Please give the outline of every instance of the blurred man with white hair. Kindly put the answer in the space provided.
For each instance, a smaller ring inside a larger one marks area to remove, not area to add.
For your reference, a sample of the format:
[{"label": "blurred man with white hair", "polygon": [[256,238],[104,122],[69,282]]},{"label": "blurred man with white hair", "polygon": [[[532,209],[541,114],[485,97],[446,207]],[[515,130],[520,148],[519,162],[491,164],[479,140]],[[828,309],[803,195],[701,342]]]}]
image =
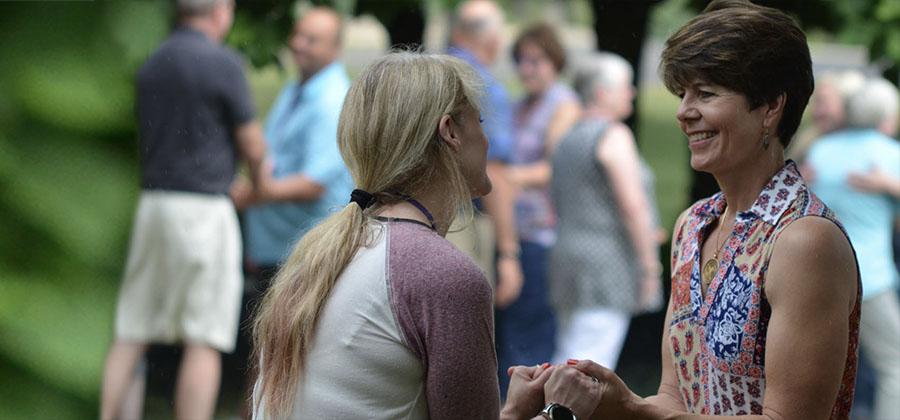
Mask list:
[{"label": "blurred man with white hair", "polygon": [[[900,96],[895,86],[883,78],[873,78],[855,95],[849,100],[848,109],[848,125],[852,127],[873,127],[886,136],[896,139],[900,125]],[[867,173],[851,173],[848,178],[849,183],[860,190],[876,193],[884,193],[896,197],[900,197],[900,179],[893,178],[888,174],[873,166]]]},{"label": "blurred man with white hair", "polygon": [[449,54],[465,60],[477,70],[485,85],[483,128],[489,142],[487,171],[493,186],[492,192],[482,199],[484,209],[490,217],[476,216],[475,222],[464,231],[447,235],[449,240],[474,257],[489,279],[493,279],[495,266],[497,271],[495,302],[499,308],[506,307],[518,298],[523,282],[523,275],[519,258],[520,252],[514,216],[514,188],[508,179],[507,166],[512,157],[513,140],[512,135],[512,106],[507,91],[488,69],[496,62],[501,51],[504,16],[498,5],[490,0],[469,0],[459,4],[452,18]]},{"label": "blurred man with white hair", "polygon": [[899,213],[897,204],[900,197],[900,146],[894,137],[897,133],[898,109],[898,92],[896,87],[882,78],[871,78],[847,101],[846,128],[822,137],[811,147],[807,161],[816,175],[811,188],[836,214],[843,223],[857,254],[863,286],[863,300],[860,327],[860,344],[864,355],[876,372],[875,419],[895,418],[900,411],[900,307],[896,291],[900,280],[892,255],[892,232]]},{"label": "blurred man with white hair", "polygon": [[116,317],[115,338],[105,362],[101,403],[101,419],[140,417],[140,403],[124,409],[128,389],[140,389],[130,395],[140,401],[142,394],[137,366],[150,343],[183,344],[184,350],[176,381],[175,419],[208,419],[213,417],[221,375],[221,352],[232,352],[236,342],[242,285],[240,232],[234,206],[228,196],[239,156],[247,161],[254,188],[260,188],[265,183],[259,176],[265,145],[239,55],[219,45],[232,27],[234,5],[232,0],[177,0],[179,25],[138,71],[136,104],[142,169],[141,191]]},{"label": "blurred man with white hair", "polygon": [[[811,146],[821,136],[843,128],[846,124],[847,103],[850,97],[861,88],[865,81],[865,77],[859,70],[852,69],[840,71],[826,71],[821,76],[817,76],[815,91],[811,99],[811,109],[812,124],[797,134],[788,147],[787,156],[802,165]],[[814,174],[808,173],[810,179]]]},{"label": "blurred man with white hair", "polygon": [[896,137],[900,120],[900,101],[896,87],[888,81],[879,77],[875,77],[866,81],[856,94],[849,98],[847,114],[847,125],[852,127],[869,128],[874,127],[883,134],[892,137]]},{"label": "blurred man with white hair", "polygon": [[633,112],[633,69],[622,57],[609,53],[595,53],[583,59],[575,71],[574,86],[583,103],[584,109],[581,119],[558,144],[553,156],[552,195],[558,216],[558,239],[550,255],[549,275],[552,301],[561,322],[557,353],[553,362],[560,363],[568,359],[591,359],[614,370],[633,314],[658,310],[661,302],[658,224],[652,186],[652,173],[640,157],[632,132],[621,122]]}]

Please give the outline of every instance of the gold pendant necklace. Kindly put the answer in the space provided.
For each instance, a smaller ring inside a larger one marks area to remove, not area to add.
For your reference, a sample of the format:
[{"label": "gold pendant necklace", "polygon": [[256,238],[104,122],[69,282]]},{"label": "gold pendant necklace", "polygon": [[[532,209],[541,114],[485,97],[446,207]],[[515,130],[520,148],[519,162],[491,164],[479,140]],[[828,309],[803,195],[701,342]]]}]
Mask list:
[{"label": "gold pendant necklace", "polygon": [[719,263],[717,256],[717,252],[715,252],[713,257],[707,260],[702,269],[702,278],[704,285],[708,287],[715,275],[718,269]]},{"label": "gold pendant necklace", "polygon": [[708,287],[714,278],[718,270],[719,266],[718,253],[724,244],[719,242],[721,234],[724,229],[724,222],[728,209],[726,208],[719,223],[719,229],[716,236],[716,247],[714,251],[714,255],[704,263],[701,273],[701,277],[704,287]]}]

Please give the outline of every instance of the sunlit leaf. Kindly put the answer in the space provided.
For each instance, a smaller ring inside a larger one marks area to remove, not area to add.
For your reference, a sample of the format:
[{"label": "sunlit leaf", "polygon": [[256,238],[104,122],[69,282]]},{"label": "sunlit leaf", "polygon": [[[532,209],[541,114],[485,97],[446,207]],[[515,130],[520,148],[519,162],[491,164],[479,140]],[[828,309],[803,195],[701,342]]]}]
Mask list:
[{"label": "sunlit leaf", "polygon": [[123,59],[127,62],[124,67],[133,69],[140,66],[166,36],[170,26],[169,17],[171,13],[168,2],[146,2],[130,1],[128,2],[109,2],[106,8],[103,22],[108,28],[110,40],[116,44],[123,53]]},{"label": "sunlit leaf", "polygon": [[875,12],[875,16],[879,21],[887,22],[894,20],[895,22],[900,21],[900,1],[892,0],[880,0]]}]

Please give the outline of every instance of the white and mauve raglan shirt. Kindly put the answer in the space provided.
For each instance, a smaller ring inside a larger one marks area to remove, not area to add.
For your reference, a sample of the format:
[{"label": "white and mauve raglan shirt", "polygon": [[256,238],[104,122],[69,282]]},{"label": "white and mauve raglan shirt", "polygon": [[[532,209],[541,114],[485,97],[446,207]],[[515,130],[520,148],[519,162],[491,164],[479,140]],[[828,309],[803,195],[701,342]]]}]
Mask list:
[{"label": "white and mauve raglan shirt", "polygon": [[[471,259],[424,224],[402,219],[391,219],[371,223],[372,244],[359,250],[337,281],[319,320],[312,346],[307,355],[305,369],[299,381],[291,419],[461,419],[497,419],[499,414],[499,394],[493,332],[492,290],[481,271]],[[260,407],[253,418],[265,418],[265,407]],[[253,400],[258,400],[258,381]]]}]

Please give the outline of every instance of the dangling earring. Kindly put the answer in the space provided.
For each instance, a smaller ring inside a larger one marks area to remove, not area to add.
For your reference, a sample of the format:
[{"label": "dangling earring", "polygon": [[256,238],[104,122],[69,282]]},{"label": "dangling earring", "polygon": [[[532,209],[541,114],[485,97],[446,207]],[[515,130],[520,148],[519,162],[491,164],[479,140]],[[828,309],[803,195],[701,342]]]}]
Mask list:
[{"label": "dangling earring", "polygon": [[768,129],[764,127],[763,144],[764,150],[767,150],[769,146],[769,136]]}]

